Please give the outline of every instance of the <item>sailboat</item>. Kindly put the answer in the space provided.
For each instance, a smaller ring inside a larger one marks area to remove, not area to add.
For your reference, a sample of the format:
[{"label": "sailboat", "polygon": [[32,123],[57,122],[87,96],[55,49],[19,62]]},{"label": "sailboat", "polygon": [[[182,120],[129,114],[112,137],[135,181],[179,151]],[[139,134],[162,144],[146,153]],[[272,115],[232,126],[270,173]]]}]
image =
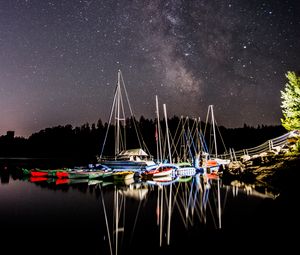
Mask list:
[{"label": "sailboat", "polygon": [[[121,69],[118,72],[118,77],[113,102],[111,109],[108,126],[107,129],[102,147],[101,153],[98,159],[100,163],[107,166],[115,171],[132,170],[138,172],[146,167],[146,166],[155,165],[155,163],[150,155],[146,151],[146,146],[142,142],[141,136],[138,130],[130,103],[124,80],[122,74]],[[140,148],[126,149],[126,120],[125,111],[129,111],[133,124],[136,134]],[[104,158],[103,155],[104,149],[108,135],[108,132],[112,125],[114,126],[115,130],[115,152],[114,150],[115,155],[111,158]],[[125,108],[124,101],[127,103],[127,108]],[[123,98],[124,94],[126,99],[125,101]],[[112,123],[113,116],[115,121]]]},{"label": "sailboat", "polygon": [[[214,105],[209,105],[206,120],[206,125],[208,124],[209,115],[211,115],[211,120],[212,134],[209,134],[212,139],[213,143],[209,146],[211,151],[204,153],[205,157],[205,161],[204,159],[206,165],[212,170],[209,172],[221,172],[221,169],[226,167],[230,162],[230,160],[228,159],[222,159],[218,153],[217,139],[216,130],[216,123],[214,115],[213,106]],[[226,152],[226,148],[225,147],[223,139],[222,141]],[[205,128],[204,134],[206,130],[206,126]]]}]

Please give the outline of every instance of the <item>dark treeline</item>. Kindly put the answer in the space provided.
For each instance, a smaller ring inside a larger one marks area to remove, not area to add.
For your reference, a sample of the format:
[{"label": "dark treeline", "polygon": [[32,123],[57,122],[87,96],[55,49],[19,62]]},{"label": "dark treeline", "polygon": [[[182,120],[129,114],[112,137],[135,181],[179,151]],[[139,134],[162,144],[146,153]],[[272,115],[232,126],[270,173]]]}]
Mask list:
[{"label": "dark treeline", "polygon": [[[107,130],[108,124],[103,124],[100,119],[97,124],[85,124],[80,127],[73,127],[69,125],[47,128],[31,135],[29,138],[18,137],[14,137],[13,132],[9,132],[5,135],[0,136],[0,157],[42,157],[69,158],[93,160],[101,153],[102,147]],[[268,140],[279,136],[287,132],[282,126],[266,126],[262,125],[255,128],[245,125],[241,128],[226,128],[222,126],[218,127],[216,133],[221,134],[223,141],[217,138],[218,150],[220,154],[225,150],[223,144],[228,148],[233,148],[236,150],[254,147]],[[137,129],[140,135],[142,144],[147,147],[148,151],[152,155],[156,156],[156,141],[155,136],[156,124],[155,120],[147,119],[142,116],[139,120],[127,119],[126,128],[126,140],[127,148],[136,148],[140,147],[135,130]],[[109,130],[106,141],[103,155],[114,155],[114,140],[115,132],[113,126]],[[177,132],[181,119],[176,116],[168,119],[168,125],[171,136]],[[165,129],[165,122],[161,120],[161,130]],[[200,123],[200,130],[205,129],[205,123]],[[211,134],[205,136],[205,141],[209,141]],[[206,126],[206,130],[212,129],[210,126]],[[192,125],[190,121],[189,125]]]}]

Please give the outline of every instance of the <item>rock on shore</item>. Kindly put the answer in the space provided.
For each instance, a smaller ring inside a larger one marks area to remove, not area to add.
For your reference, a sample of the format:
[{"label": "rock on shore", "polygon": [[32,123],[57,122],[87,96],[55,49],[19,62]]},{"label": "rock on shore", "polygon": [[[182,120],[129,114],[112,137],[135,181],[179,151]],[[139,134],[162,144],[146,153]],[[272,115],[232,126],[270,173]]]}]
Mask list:
[{"label": "rock on shore", "polygon": [[224,178],[236,179],[250,183],[258,183],[270,186],[274,186],[279,188],[287,185],[291,178],[295,178],[299,179],[300,175],[300,153],[298,149],[300,138],[300,132],[296,131],[293,136],[288,138],[287,143],[283,146],[279,148],[275,148],[271,151],[261,153],[258,155],[253,155],[251,158],[248,154],[243,156],[237,161],[231,162],[224,173]]}]

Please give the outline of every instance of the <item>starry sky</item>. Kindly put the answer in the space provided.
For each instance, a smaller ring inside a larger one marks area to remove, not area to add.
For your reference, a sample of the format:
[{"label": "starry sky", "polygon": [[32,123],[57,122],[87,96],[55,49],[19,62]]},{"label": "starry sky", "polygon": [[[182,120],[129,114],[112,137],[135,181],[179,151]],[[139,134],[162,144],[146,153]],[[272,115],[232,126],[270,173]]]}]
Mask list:
[{"label": "starry sky", "polygon": [[287,81],[285,75],[286,71],[300,71],[300,0],[197,0],[88,0],[10,0],[0,2],[0,135],[4,135],[9,130],[14,130],[16,136],[26,137],[45,128],[70,124],[75,127],[88,123],[95,123],[100,119],[104,122],[108,122],[119,68],[122,72],[131,106],[136,117],[155,118],[155,95],[158,95],[159,105],[166,104],[168,118],[174,115],[205,118],[209,105],[214,105],[214,113],[218,124],[227,127],[241,127],[245,124],[253,126],[262,125],[279,125],[282,116],[280,92]]}]

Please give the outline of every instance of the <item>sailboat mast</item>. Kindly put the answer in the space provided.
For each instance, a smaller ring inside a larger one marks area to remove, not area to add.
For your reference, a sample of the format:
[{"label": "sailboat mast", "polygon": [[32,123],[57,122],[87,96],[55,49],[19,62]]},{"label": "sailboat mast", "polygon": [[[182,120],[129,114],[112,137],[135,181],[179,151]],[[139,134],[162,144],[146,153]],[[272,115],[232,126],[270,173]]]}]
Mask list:
[{"label": "sailboat mast", "polygon": [[171,164],[172,162],[172,158],[170,145],[169,134],[168,123],[167,119],[166,104],[163,104],[164,113],[166,126],[166,133],[168,146],[169,156],[169,160]]},{"label": "sailboat mast", "polygon": [[217,158],[218,155],[217,150],[216,136],[215,127],[215,122],[213,109],[213,105],[210,105],[211,109],[212,122],[213,130],[213,135],[215,150],[215,157]]},{"label": "sailboat mast", "polygon": [[120,150],[120,112],[121,88],[120,79],[121,73],[119,69],[118,74],[117,89],[116,94],[117,92],[117,97],[116,104],[117,102],[116,109],[116,133],[115,150],[115,155],[119,154]]},{"label": "sailboat mast", "polygon": [[157,133],[158,137],[157,146],[157,156],[158,162],[161,162],[162,160],[162,155],[161,138],[161,134],[160,129],[161,131],[160,124],[159,108],[158,103],[158,96],[156,94],[156,107],[157,123]]}]

